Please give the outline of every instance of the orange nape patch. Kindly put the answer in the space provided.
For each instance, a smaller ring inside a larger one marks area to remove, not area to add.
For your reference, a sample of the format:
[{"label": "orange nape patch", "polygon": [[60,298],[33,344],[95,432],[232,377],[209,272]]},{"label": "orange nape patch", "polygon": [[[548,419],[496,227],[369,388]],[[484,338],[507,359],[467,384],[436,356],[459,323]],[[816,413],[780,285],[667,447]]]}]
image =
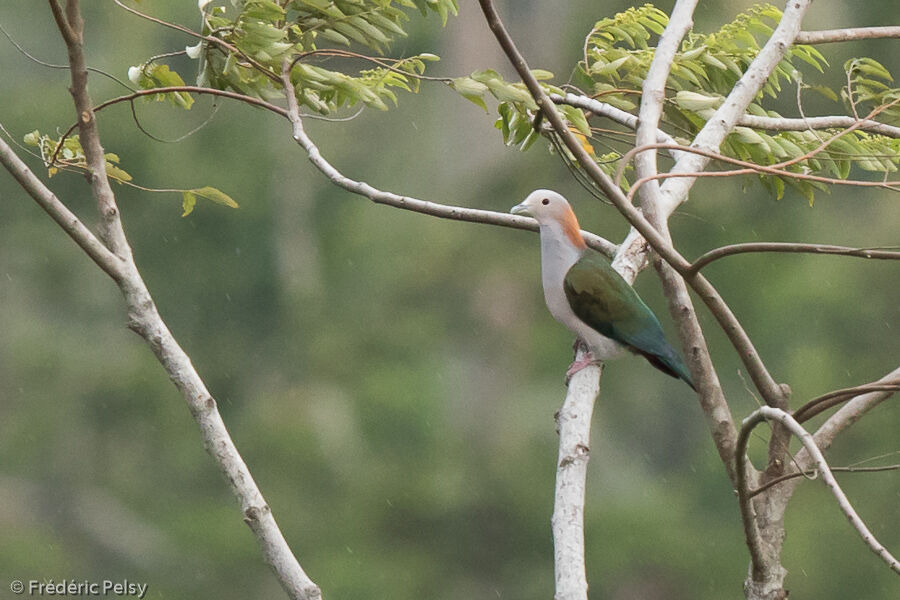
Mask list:
[{"label": "orange nape patch", "polygon": [[576,248],[583,249],[587,247],[581,234],[579,224],[573,211],[569,209],[560,221],[564,232],[567,237]]}]

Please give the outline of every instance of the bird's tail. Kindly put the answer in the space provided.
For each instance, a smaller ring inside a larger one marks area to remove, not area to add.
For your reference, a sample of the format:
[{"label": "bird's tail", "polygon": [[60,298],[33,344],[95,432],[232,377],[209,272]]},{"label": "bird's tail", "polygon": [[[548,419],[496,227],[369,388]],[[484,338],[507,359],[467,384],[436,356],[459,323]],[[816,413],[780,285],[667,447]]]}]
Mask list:
[{"label": "bird's tail", "polygon": [[664,351],[658,354],[653,354],[645,352],[640,352],[652,365],[661,371],[673,377],[682,379],[696,392],[697,390],[692,380],[690,373],[681,358],[673,348],[667,347]]}]

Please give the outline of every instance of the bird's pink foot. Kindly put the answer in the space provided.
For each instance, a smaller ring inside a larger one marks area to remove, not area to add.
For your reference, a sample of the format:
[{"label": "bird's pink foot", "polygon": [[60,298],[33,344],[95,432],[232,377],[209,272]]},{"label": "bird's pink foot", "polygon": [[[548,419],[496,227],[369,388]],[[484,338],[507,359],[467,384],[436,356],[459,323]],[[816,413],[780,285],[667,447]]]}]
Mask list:
[{"label": "bird's pink foot", "polygon": [[572,362],[567,371],[565,377],[565,382],[567,386],[574,375],[581,370],[592,365],[596,365],[600,363],[590,352],[586,352],[581,358]]}]

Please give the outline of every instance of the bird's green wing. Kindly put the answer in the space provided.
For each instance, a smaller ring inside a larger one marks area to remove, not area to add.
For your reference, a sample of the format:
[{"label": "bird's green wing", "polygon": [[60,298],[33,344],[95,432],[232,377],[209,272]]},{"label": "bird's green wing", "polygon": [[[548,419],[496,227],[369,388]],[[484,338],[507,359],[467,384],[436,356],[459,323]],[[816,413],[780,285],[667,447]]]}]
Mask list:
[{"label": "bird's green wing", "polygon": [[571,307],[576,316],[601,334],[625,345],[633,351],[643,355],[656,367],[673,376],[682,378],[693,387],[690,376],[679,355],[667,342],[658,319],[626,281],[614,270],[603,256],[589,248],[578,262],[572,266],[564,278],[564,290]]},{"label": "bird's green wing", "polygon": [[589,249],[570,269],[564,279],[565,294],[575,314],[598,332],[619,342],[635,348],[651,350],[657,338],[663,338],[662,328],[655,316],[633,289],[610,265],[602,255]]}]

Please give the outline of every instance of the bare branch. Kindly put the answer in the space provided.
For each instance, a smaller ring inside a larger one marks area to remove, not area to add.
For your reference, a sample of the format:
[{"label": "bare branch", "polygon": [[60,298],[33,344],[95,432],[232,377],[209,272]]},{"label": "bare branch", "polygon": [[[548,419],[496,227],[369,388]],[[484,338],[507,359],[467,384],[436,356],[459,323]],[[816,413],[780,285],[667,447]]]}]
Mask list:
[{"label": "bare branch", "polygon": [[76,34],[59,4],[59,0],[49,0],[50,7],[55,20],[63,38],[67,44],[75,44],[80,43],[80,40]]},{"label": "bare branch", "polygon": [[[839,434],[854,424],[869,411],[894,394],[893,389],[862,392],[849,399],[844,398],[845,405],[828,418],[812,436],[817,446],[823,451],[827,450]],[[804,447],[795,456],[793,461],[798,471],[805,471],[813,467],[813,461]],[[889,384],[900,379],[900,366],[880,379],[867,385],[874,386],[881,384]]]},{"label": "bare branch", "polygon": [[781,131],[803,131],[825,129],[833,129],[854,127],[858,129],[868,131],[893,138],[900,138],[900,127],[889,125],[870,119],[859,120],[849,116],[826,116],[799,118],[767,117],[745,114],[738,119],[737,125],[758,129]]},{"label": "bare branch", "polygon": [[765,252],[778,253],[798,253],[821,254],[848,256],[870,259],[877,259],[896,260],[900,259],[900,251],[894,251],[881,248],[856,248],[823,244],[769,242],[752,242],[723,246],[709,251],[700,256],[692,263],[690,270],[694,272],[698,271],[716,260],[729,256],[747,253],[761,253]]},{"label": "bare branch", "polygon": [[[293,138],[306,152],[311,162],[332,182],[350,192],[367,198],[375,203],[447,219],[500,226],[532,231],[538,231],[539,227],[536,221],[532,218],[486,210],[447,205],[396,194],[377,189],[365,182],[354,180],[344,175],[324,158],[319,149],[306,132],[299,111],[295,96],[288,92],[288,117],[293,123]],[[582,235],[588,245],[609,256],[613,255],[617,247],[606,239],[586,231],[582,231]],[[292,89],[288,71],[283,71],[283,84],[286,90]],[[285,67],[290,65],[285,61]]]},{"label": "bare branch", "polygon": [[[895,572],[900,574],[900,563],[875,537],[860,518],[850,502],[839,486],[821,450],[816,444],[812,435],[808,432],[788,413],[777,408],[763,406],[752,413],[743,423],[739,437],[738,456],[738,481],[742,483],[738,488],[739,499],[746,530],[747,522],[752,520],[752,511],[749,493],[742,476],[748,461],[746,455],[746,446],[750,431],[764,420],[776,421],[780,423],[803,443],[804,447],[825,483],[835,497],[839,507],[862,538],[865,544]],[[754,560],[754,568],[757,567],[752,547],[751,556]]]},{"label": "bare branch", "polygon": [[[863,393],[849,400],[817,429],[814,435],[817,446],[823,449],[827,449],[836,437],[840,433],[855,423],[866,413],[892,395],[893,391],[873,391]],[[878,384],[886,383],[900,379],[900,366],[884,377],[873,383]],[[797,460],[801,465],[805,465],[807,461],[805,457],[798,455]]]},{"label": "bare branch", "polygon": [[[115,198],[106,175],[105,159],[87,86],[87,76],[81,42],[83,25],[76,1],[70,0],[67,6],[67,15],[64,19],[59,10],[54,10],[54,16],[67,44],[72,82],[71,90],[78,114],[81,140],[89,170],[88,177],[102,218],[101,235],[121,266],[114,277],[124,297],[129,312],[129,327],[144,338],[184,398],[200,430],[206,450],[214,458],[240,504],[244,519],[255,535],[266,561],[273,570],[285,590],[293,600],[320,600],[321,593],[297,562],[278,527],[266,502],[232,440],[217,409],[216,403],[186,354],[174,338],[162,319],[133,259],[131,249],[124,232]],[[79,238],[85,238],[75,223]]]},{"label": "bare branch", "polygon": [[804,44],[809,45],[839,42],[855,41],[867,39],[892,38],[900,38],[900,26],[883,26],[879,27],[846,28],[840,29],[799,32],[794,40],[794,44]]},{"label": "bare branch", "polygon": [[[853,117],[841,115],[798,118],[757,116],[744,113],[737,121],[737,125],[758,129],[777,131],[801,131],[846,128],[853,126],[858,129],[875,133],[893,138],[900,138],[900,127],[886,124],[870,119],[859,120]],[[638,117],[628,112],[587,96],[570,93],[565,95],[551,94],[550,98],[557,104],[566,104],[586,110],[632,129],[637,129]],[[662,129],[658,129],[655,142],[661,143],[676,144],[675,139]],[[667,147],[673,158],[678,158],[682,151]]]},{"label": "bare branch", "polygon": [[749,419],[745,419],[739,432],[735,452],[736,488],[745,536],[745,540],[751,558],[750,579],[754,581],[763,581],[767,579],[766,567],[770,562],[767,557],[749,493],[751,487],[759,487],[752,473],[755,472],[747,456],[747,447],[752,429],[763,419],[748,426]]}]

